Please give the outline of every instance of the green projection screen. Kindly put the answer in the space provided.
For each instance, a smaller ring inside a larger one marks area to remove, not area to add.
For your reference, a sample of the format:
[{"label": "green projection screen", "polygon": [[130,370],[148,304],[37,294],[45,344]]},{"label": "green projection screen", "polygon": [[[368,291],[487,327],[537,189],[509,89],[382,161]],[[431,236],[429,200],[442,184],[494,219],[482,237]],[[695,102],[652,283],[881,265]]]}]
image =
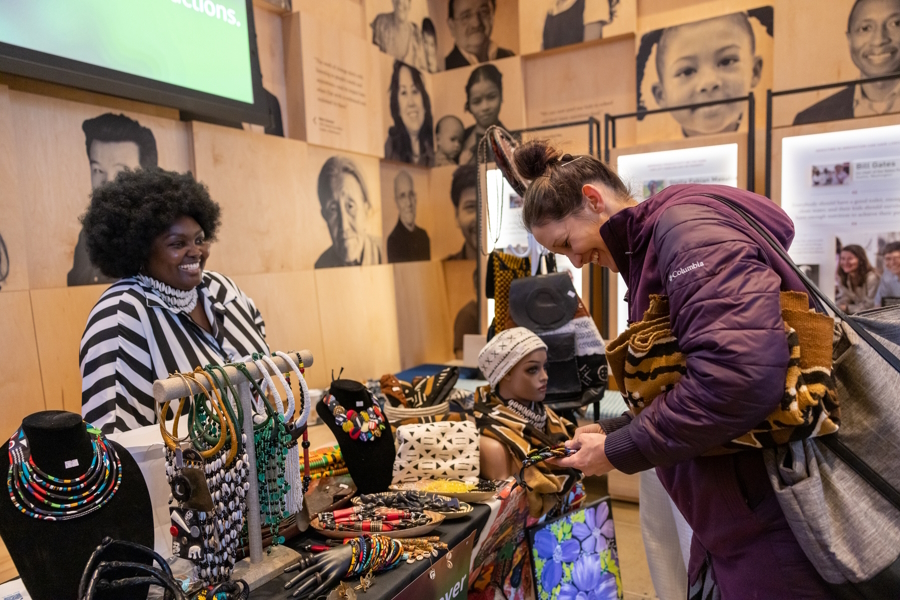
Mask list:
[{"label": "green projection screen", "polygon": [[261,88],[250,0],[0,0],[0,70],[174,107],[197,114],[224,119],[260,122],[266,115],[261,102]]}]

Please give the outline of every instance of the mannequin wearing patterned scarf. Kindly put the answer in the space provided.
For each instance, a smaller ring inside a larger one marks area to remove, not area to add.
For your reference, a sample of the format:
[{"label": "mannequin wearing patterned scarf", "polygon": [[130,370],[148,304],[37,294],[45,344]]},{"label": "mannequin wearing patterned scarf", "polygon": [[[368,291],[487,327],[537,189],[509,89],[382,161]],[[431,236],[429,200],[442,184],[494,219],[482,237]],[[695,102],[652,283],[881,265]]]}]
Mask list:
[{"label": "mannequin wearing patterned scarf", "polygon": [[[540,338],[525,328],[518,327],[501,332],[488,343],[479,355],[479,367],[491,384],[476,391],[474,411],[481,438],[481,475],[491,479],[505,479],[519,472],[522,461],[530,451],[557,444],[572,438],[575,426],[543,405],[547,383],[547,348]],[[542,516],[555,506],[569,491],[580,476],[578,471],[552,467],[544,462],[525,469],[524,474],[530,514],[534,517]]]}]

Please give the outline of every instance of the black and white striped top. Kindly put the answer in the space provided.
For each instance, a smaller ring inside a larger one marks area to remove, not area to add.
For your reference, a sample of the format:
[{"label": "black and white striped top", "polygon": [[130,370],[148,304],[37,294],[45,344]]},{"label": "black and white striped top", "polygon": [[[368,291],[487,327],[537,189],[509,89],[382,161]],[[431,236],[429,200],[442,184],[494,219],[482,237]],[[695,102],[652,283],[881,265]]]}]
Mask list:
[{"label": "black and white striped top", "polygon": [[202,282],[197,289],[213,330],[212,335],[201,328],[183,311],[171,308],[149,287],[145,287],[133,277],[123,278],[106,290],[91,312],[81,342],[79,361],[82,378],[82,416],[106,433],[128,430],[157,423],[152,387],[154,380],[167,378],[170,373],[194,371],[194,367],[231,362],[256,352],[268,352],[262,316],[253,303],[230,279],[218,273],[205,270]]}]

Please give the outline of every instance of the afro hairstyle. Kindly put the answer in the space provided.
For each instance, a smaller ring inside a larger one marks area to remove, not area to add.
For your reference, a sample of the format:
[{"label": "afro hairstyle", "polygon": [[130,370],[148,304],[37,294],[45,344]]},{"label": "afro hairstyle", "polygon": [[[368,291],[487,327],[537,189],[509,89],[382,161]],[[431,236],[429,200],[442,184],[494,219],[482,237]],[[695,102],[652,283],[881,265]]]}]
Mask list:
[{"label": "afro hairstyle", "polygon": [[90,260],[107,276],[117,278],[132,276],[138,274],[149,258],[152,242],[182,216],[191,216],[202,228],[208,241],[213,241],[220,224],[220,206],[211,199],[205,185],[195,180],[192,174],[153,168],[121,171],[116,178],[93,191],[89,207],[81,219]]}]

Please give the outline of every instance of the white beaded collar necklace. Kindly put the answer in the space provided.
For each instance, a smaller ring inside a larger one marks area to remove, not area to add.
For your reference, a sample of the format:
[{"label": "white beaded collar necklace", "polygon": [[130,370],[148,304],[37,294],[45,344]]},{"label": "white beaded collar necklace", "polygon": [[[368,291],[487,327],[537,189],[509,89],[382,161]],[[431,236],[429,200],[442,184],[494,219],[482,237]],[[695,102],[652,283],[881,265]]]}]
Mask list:
[{"label": "white beaded collar necklace", "polygon": [[187,291],[176,289],[155,279],[143,274],[139,274],[135,276],[138,281],[145,286],[151,288],[156,295],[170,308],[174,310],[189,313],[196,307],[198,300],[198,292],[196,287]]}]

